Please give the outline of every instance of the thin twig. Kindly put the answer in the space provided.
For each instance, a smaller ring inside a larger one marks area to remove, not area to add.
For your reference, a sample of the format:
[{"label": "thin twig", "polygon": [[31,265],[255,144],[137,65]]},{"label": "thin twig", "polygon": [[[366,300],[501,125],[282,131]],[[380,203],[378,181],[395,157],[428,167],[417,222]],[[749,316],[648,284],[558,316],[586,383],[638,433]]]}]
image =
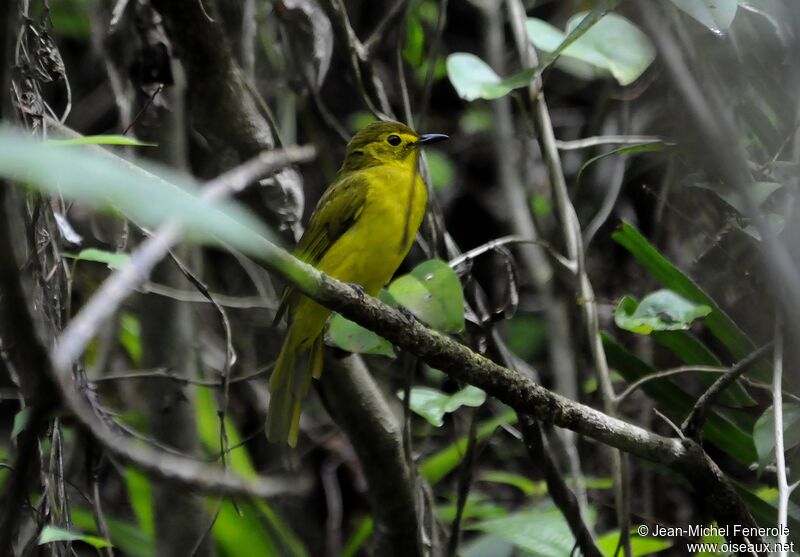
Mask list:
[{"label": "thin twig", "polygon": [[602,136],[595,136],[583,138],[575,140],[556,140],[555,144],[558,149],[564,151],[583,149],[602,145],[613,144],[620,144],[624,145],[631,144],[660,143],[667,141],[663,138],[658,136],[640,135],[604,135]]},{"label": "thin twig", "polygon": [[773,357],[773,380],[772,389],[776,466],[778,497],[778,508],[777,525],[779,529],[778,536],[778,541],[781,547],[778,553],[778,557],[784,557],[788,554],[786,550],[788,529],[788,507],[790,492],[788,484],[785,455],[782,389],[783,359],[783,333],[780,309],[778,309],[775,321],[775,335]]},{"label": "thin twig", "polygon": [[616,398],[616,403],[619,405],[631,394],[645,384],[652,381],[676,375],[695,372],[716,373],[727,373],[732,369],[728,367],[718,366],[685,365],[667,369],[650,374],[640,378],[632,383],[621,393]]},{"label": "thin twig", "polygon": [[729,371],[716,380],[700,397],[681,426],[684,435],[695,440],[699,440],[708,410],[721,394],[726,389],[733,383],[754,364],[758,362],[769,350],[773,343],[769,342],[752,352],[729,369]]}]

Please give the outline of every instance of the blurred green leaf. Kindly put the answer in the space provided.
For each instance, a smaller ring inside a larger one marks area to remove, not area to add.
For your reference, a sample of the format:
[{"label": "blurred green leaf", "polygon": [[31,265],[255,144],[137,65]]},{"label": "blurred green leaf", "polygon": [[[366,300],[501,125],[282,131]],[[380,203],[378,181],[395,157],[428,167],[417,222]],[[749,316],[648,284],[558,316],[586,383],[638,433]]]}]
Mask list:
[{"label": "blurred green leaf", "polygon": [[[758,457],[759,472],[775,458],[774,409],[771,405],[756,421],[753,432],[753,437]],[[783,410],[784,449],[787,451],[800,444],[800,405],[793,403],[783,403]]]},{"label": "blurred green leaf", "polygon": [[672,0],[673,4],[713,32],[719,35],[724,34],[728,30],[734,19],[738,7],[737,0]]},{"label": "blurred green leaf", "polygon": [[[265,501],[249,501],[240,503],[241,516],[231,502],[226,500],[221,508],[213,529],[214,538],[224,555],[233,557],[241,555],[242,544],[246,542],[250,554],[267,557],[307,557],[307,550],[291,529]],[[213,389],[205,387],[197,387],[196,413],[198,433],[205,448],[213,454],[219,453],[220,447],[220,425]],[[228,456],[231,470],[244,478],[254,478],[257,472],[236,427],[227,416],[225,422],[229,445],[233,447]]]},{"label": "blurred green leaf", "polygon": [[[674,540],[649,536],[643,537],[632,533],[630,540],[631,548],[633,557],[643,557],[655,554],[671,547],[675,544]],[[613,531],[598,537],[597,542],[598,549],[607,557],[614,557],[618,548],[620,535],[619,531]]]},{"label": "blurred green leaf", "polygon": [[[751,435],[715,408],[710,408],[703,432],[705,439],[746,466],[756,460],[756,452]],[[685,418],[694,406],[696,398],[683,390],[667,378],[648,381],[641,388],[651,399],[663,405],[662,410],[666,410],[680,419]],[[610,335],[603,333],[602,341],[610,366],[616,370],[630,383],[648,375],[652,375],[656,370],[641,360],[619,344]]]},{"label": "blurred green leaf", "polygon": [[462,544],[463,548],[462,553],[464,557],[513,557],[518,555],[513,544],[502,538],[492,535],[481,535]]},{"label": "blurred green leaf", "polygon": [[587,168],[596,162],[610,156],[627,154],[661,152],[666,150],[668,146],[664,143],[658,142],[651,142],[626,146],[617,148],[593,157],[583,163],[576,177],[576,182],[579,183],[584,172]]},{"label": "blurred green leaf", "polygon": [[361,111],[350,114],[347,120],[349,129],[354,133],[362,129],[371,123],[376,122],[376,117],[371,113],[364,111]]},{"label": "blurred green leaf", "polygon": [[192,180],[165,169],[158,171],[171,179],[166,180],[136,167],[127,165],[118,159],[83,147],[66,149],[44,144],[18,132],[5,128],[0,130],[0,175],[8,179],[30,184],[41,191],[98,206],[117,208],[142,226],[153,227],[171,219],[179,220],[188,238],[217,245],[229,245],[251,255],[258,255],[265,238],[270,236],[269,231],[252,213],[233,201],[214,202],[201,198]]},{"label": "blurred green leaf", "polygon": [[464,299],[460,281],[457,275],[446,262],[436,259],[431,259],[420,264],[408,274],[400,276],[389,285],[388,291],[397,302],[411,311],[414,315],[434,329],[447,333],[458,333],[464,329]]},{"label": "blurred green leaf", "polygon": [[540,316],[523,313],[516,313],[513,317],[502,324],[501,329],[509,349],[521,359],[529,361],[539,354],[546,342],[546,324]]},{"label": "blurred green leaf", "polygon": [[[442,427],[444,414],[454,412],[462,406],[479,407],[486,401],[486,392],[470,385],[450,395],[429,387],[415,387],[411,389],[409,405],[412,411],[424,418],[432,425],[436,427]],[[404,391],[398,391],[398,396],[403,399]]]},{"label": "blurred green leaf", "polygon": [[[60,1],[50,3],[50,17],[52,21],[53,33],[59,37],[69,37],[77,39],[89,39],[91,34],[91,22],[89,16],[92,8],[89,3],[89,0],[58,0]],[[34,3],[31,7],[34,14],[39,11],[38,6]],[[38,14],[32,17],[37,18]]]},{"label": "blurred green leaf", "polygon": [[540,71],[542,71],[561,55],[563,51],[585,34],[590,28],[606,15],[610,11],[617,7],[621,0],[598,0],[592,9],[577,25],[573,27],[559,45],[541,65]]},{"label": "blurred green leaf", "polygon": [[409,15],[406,25],[406,36],[402,51],[403,57],[412,67],[417,67],[422,63],[424,50],[424,31],[419,17],[409,11]]},{"label": "blurred green leaf", "polygon": [[453,164],[447,156],[442,151],[431,148],[425,149],[425,154],[430,174],[431,185],[435,190],[440,191],[447,189],[452,183],[456,172]]},{"label": "blurred green leaf", "polygon": [[361,549],[368,541],[372,535],[374,524],[371,517],[367,516],[359,520],[355,529],[345,544],[339,556],[340,557],[356,557]]},{"label": "blurred green leaf", "polygon": [[[465,530],[478,530],[504,539],[538,557],[562,557],[571,553],[575,543],[575,539],[569,526],[559,510],[548,506],[523,510],[504,517],[480,522],[465,526]],[[596,513],[590,508],[588,523],[594,523]]]},{"label": "blurred green leaf", "polygon": [[540,218],[544,218],[548,216],[552,213],[552,203],[549,197],[541,194],[534,194],[531,199],[531,208],[535,216]]},{"label": "blurred green leaf", "polygon": [[148,539],[154,539],[155,533],[155,520],[153,512],[153,504],[152,487],[149,478],[139,471],[129,467],[125,469],[124,478],[130,503],[138,522],[139,527]]},{"label": "blurred green leaf", "polygon": [[78,255],[62,251],[61,256],[77,260],[97,262],[107,264],[110,268],[115,269],[122,267],[130,260],[129,254],[122,252],[111,252],[95,248],[85,248]]},{"label": "blurred green leaf", "polygon": [[535,74],[533,69],[525,70],[515,75],[505,79],[500,78],[492,68],[477,56],[467,53],[455,53],[448,56],[446,64],[448,76],[454,88],[461,98],[470,101],[481,98],[489,100],[503,97],[515,89],[528,85]]},{"label": "blurred green leaf", "polygon": [[84,136],[66,139],[49,139],[44,142],[44,145],[51,146],[66,146],[89,145],[103,145],[126,146],[139,146],[154,147],[158,145],[151,143],[143,142],[131,137],[120,135],[96,135],[92,136]]},{"label": "blurred green leaf", "polygon": [[[561,56],[575,58],[609,71],[621,85],[627,85],[635,81],[649,66],[655,58],[655,50],[650,41],[637,27],[623,17],[613,13],[608,13],[589,28],[561,51]],[[573,30],[577,28],[590,12],[580,12],[569,19],[566,34],[545,21],[535,18],[527,18],[526,29],[530,42],[541,50],[550,53],[556,52]]]},{"label": "blurred green leaf", "polygon": [[46,525],[40,533],[38,540],[39,545],[55,542],[68,541],[80,541],[98,549],[112,546],[110,542],[100,537],[79,533],[50,525]]},{"label": "blurred green leaf", "polygon": [[[462,517],[462,523],[472,519],[486,520],[498,518],[508,515],[508,510],[502,505],[494,502],[482,494],[476,493],[470,493],[464,506]],[[455,516],[456,510],[456,506],[455,501],[447,504],[437,506],[436,509],[439,519],[446,523],[451,523]]]},{"label": "blurred green leaf", "polygon": [[15,440],[18,436],[26,427],[30,419],[31,407],[27,406],[28,407],[23,408],[14,415],[13,424],[11,434],[11,439]]},{"label": "blurred green leaf", "polygon": [[480,478],[481,481],[497,483],[508,485],[515,487],[527,496],[535,495],[542,496],[547,493],[547,484],[543,481],[535,481],[522,475],[501,470],[494,470],[481,473]]},{"label": "blurred green leaf", "polygon": [[[153,538],[149,536],[139,527],[111,516],[106,515],[105,520],[113,546],[124,552],[127,557],[155,557],[156,553]],[[74,506],[70,507],[71,518],[75,526],[89,532],[98,533],[93,513],[89,510]]]},{"label": "blurred green leaf", "polygon": [[614,319],[617,326],[625,330],[639,334],[648,334],[654,331],[667,331],[688,329],[695,320],[706,316],[711,312],[711,308],[705,305],[693,303],[672,291],[667,289],[662,289],[647,295],[640,303],[628,296],[623,297],[614,312]]},{"label": "blurred green leaf", "polygon": [[461,114],[459,122],[459,127],[464,134],[474,134],[491,130],[494,124],[492,113],[483,106],[477,105],[469,105]]},{"label": "blurred green leaf", "polygon": [[132,363],[137,366],[141,363],[142,350],[141,345],[141,327],[140,322],[137,317],[129,313],[123,312],[120,317],[118,337],[121,345],[123,346],[131,359]]},{"label": "blurred green leaf", "polygon": [[[420,467],[420,474],[432,485],[436,484],[459,465],[465,454],[468,440],[466,436],[462,436],[456,441],[424,459]],[[477,441],[483,441],[493,434],[495,430],[503,425],[510,425],[516,423],[517,419],[516,413],[512,409],[481,424],[477,428]]]}]

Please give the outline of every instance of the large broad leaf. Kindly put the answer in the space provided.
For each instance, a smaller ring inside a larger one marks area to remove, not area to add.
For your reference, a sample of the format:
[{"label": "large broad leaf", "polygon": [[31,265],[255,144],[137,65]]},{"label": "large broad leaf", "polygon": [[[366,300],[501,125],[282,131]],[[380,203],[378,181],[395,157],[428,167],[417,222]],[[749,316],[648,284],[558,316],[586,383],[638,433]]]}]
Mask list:
[{"label": "large broad leaf", "polygon": [[636,302],[633,298],[626,296],[622,299],[614,312],[614,319],[617,326],[625,330],[639,334],[649,334],[654,331],[687,330],[695,320],[706,316],[711,312],[711,308],[705,305],[693,303],[672,291],[667,289],[663,289],[647,295],[641,302]]},{"label": "large broad leaf", "polygon": [[477,56],[467,53],[455,53],[448,56],[446,64],[448,77],[459,96],[468,101],[479,99],[495,99],[505,96],[513,90],[528,85],[534,74],[534,69],[525,70],[515,75],[505,79],[501,78],[492,68]]},{"label": "large broad leaf", "polygon": [[38,543],[40,545],[55,542],[80,541],[98,549],[112,546],[107,540],[96,536],[88,535],[68,530],[58,527],[49,525],[44,527],[39,536]]},{"label": "large broad leaf", "polygon": [[396,356],[395,352],[391,343],[379,335],[336,313],[330,320],[326,336],[326,340],[344,350],[355,353],[382,355],[392,357]]},{"label": "large broad leaf", "polygon": [[[748,465],[756,460],[756,452],[751,436],[724,414],[712,408],[708,413],[703,433],[705,439],[743,464]],[[662,405],[661,410],[667,410],[679,420],[684,419],[695,405],[696,398],[677,386],[668,378],[646,382],[641,388],[649,397]],[[633,382],[657,371],[616,342],[612,337],[604,333],[602,340],[610,366],[621,374],[629,382]]]},{"label": "large broad leaf", "polygon": [[[325,339],[328,344],[332,344],[344,350],[355,353],[383,355],[394,358],[396,354],[391,343],[379,335],[345,318],[337,313],[329,321]],[[382,289],[378,298],[392,307],[397,307],[397,302],[386,289]]]},{"label": "large broad leaf", "polygon": [[122,267],[130,260],[130,256],[126,253],[122,252],[111,252],[95,248],[87,248],[76,254],[62,252],[60,256],[81,261],[88,261],[104,263],[113,269]]},{"label": "large broad leaf", "polygon": [[[753,437],[758,456],[758,465],[760,470],[775,458],[775,432],[774,407],[770,406],[756,421],[753,432]],[[800,444],[800,405],[792,403],[783,403],[783,432],[784,449],[788,450]]]},{"label": "large broad leaf", "polygon": [[422,321],[433,328],[446,333],[458,333],[464,329],[464,299],[460,281],[457,275],[446,262],[433,258],[417,266],[409,274],[398,277],[388,286],[388,291],[398,304],[407,308]]},{"label": "large broad leaf", "polygon": [[166,170],[159,170],[169,181],[134,166],[84,147],[62,148],[35,141],[27,136],[6,128],[0,130],[0,176],[31,185],[49,194],[62,194],[68,198],[101,207],[112,207],[125,213],[140,225],[154,227],[169,219],[179,219],[187,236],[198,241],[217,244],[226,244],[252,255],[257,255],[264,238],[269,236],[268,231],[253,214],[232,201],[214,202],[201,198],[192,180]]},{"label": "large broad leaf", "polygon": [[[538,557],[560,557],[570,554],[575,544],[575,540],[571,530],[562,513],[557,509],[550,507],[543,507],[520,511],[505,517],[480,522],[464,527],[468,530],[477,530],[506,540],[516,546]],[[593,523],[595,518],[593,509],[589,509],[588,523]]]},{"label": "large broad leaf", "polygon": [[[596,22],[583,34],[561,51],[561,56],[574,58],[609,72],[621,85],[628,85],[637,79],[649,66],[655,58],[655,50],[649,39],[634,25],[623,17],[613,13],[609,13]],[[526,19],[526,30],[530,41],[539,49],[549,53],[556,52],[571,32],[588,16],[590,12],[581,12],[569,19],[566,34],[543,20],[532,18]]]},{"label": "large broad leaf", "polygon": [[[486,399],[486,392],[470,385],[450,395],[429,387],[415,387],[411,389],[409,405],[412,411],[423,417],[432,425],[436,427],[442,427],[444,414],[454,412],[462,406],[480,407]],[[397,394],[402,398],[404,393],[401,391]]]},{"label": "large broad leaf", "polygon": [[[674,545],[675,541],[673,540],[651,536],[644,537],[634,534],[630,538],[630,543],[633,557],[641,557],[653,555]],[[597,540],[597,546],[605,556],[614,556],[617,552],[620,535],[618,531],[614,531],[601,536]]]},{"label": "large broad leaf", "polygon": [[737,0],[672,0],[673,4],[713,32],[720,35],[727,32],[735,17],[738,6]]},{"label": "large broad leaf", "polygon": [[637,230],[627,222],[623,222],[618,230],[612,234],[612,238],[628,250],[657,279],[666,287],[696,304],[700,304],[710,307],[712,311],[704,320],[705,325],[728,349],[736,360],[741,359],[748,355],[755,348],[752,342],[733,321],[711,298],[705,291],[670,262]]}]

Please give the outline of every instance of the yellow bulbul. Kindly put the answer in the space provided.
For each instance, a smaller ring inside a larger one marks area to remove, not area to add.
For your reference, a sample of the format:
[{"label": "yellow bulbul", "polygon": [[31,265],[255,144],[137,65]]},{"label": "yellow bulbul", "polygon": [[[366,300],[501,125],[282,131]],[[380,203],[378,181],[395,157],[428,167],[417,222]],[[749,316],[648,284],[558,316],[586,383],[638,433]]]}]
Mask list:
[{"label": "yellow bulbul", "polygon": [[[358,132],[347,145],[344,161],[335,180],[322,196],[299,243],[296,256],[339,281],[360,285],[368,295],[375,296],[391,278],[407,254],[423,218],[427,199],[426,187],[417,170],[419,147],[448,138],[441,134],[418,134],[407,126],[397,122],[374,122]],[[270,380],[271,396],[267,419],[267,436],[271,441],[296,446],[302,403],[308,392],[312,378],[319,378],[322,372],[323,330],[331,311],[288,287],[284,293],[276,320],[287,312],[290,325]]]}]

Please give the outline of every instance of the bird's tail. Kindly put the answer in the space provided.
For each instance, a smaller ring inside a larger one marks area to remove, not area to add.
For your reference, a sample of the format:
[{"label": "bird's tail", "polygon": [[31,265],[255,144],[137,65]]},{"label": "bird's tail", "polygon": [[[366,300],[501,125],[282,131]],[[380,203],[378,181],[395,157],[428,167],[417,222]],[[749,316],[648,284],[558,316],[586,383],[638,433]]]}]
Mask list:
[{"label": "bird's tail", "polygon": [[291,327],[277,360],[270,379],[270,400],[266,425],[267,438],[273,443],[287,443],[293,447],[297,444],[302,403],[309,390],[312,378],[319,378],[322,370],[323,348],[323,335],[319,333],[309,339],[307,331],[299,330],[295,327]]}]

